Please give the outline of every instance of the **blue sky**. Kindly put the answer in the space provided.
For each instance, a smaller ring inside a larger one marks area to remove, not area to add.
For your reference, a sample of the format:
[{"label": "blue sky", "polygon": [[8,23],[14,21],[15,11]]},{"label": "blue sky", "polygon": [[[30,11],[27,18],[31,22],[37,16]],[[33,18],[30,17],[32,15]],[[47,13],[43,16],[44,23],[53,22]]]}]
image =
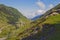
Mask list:
[{"label": "blue sky", "polygon": [[11,6],[18,9],[22,14],[28,18],[32,18],[38,15],[40,15],[44,13],[48,10],[52,8],[58,4],[60,3],[60,0],[0,0],[0,4],[4,4],[8,6]]}]

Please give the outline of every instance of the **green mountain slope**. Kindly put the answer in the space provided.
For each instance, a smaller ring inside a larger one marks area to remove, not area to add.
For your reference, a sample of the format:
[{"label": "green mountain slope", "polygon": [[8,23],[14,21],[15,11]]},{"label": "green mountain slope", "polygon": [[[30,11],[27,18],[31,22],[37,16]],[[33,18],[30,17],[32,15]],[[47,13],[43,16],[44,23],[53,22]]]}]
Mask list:
[{"label": "green mountain slope", "polygon": [[6,6],[2,4],[0,6],[0,39],[4,40],[2,39],[7,40],[60,40],[59,36],[60,38],[60,4],[59,4],[53,8],[49,10],[39,18],[34,21],[32,21],[32,22],[20,13],[17,9],[7,6]]},{"label": "green mountain slope", "polygon": [[17,40],[15,39],[18,34],[22,32],[28,28],[29,28],[30,24],[29,25],[30,21],[29,19],[28,19],[20,13],[17,9],[7,6],[6,6],[2,4],[0,4],[0,38],[5,38],[6,36],[6,40]]},{"label": "green mountain slope", "polygon": [[[38,31],[35,35],[35,33],[27,37],[22,39],[23,40],[60,40],[60,4],[58,4],[58,5],[51,9],[46,12],[46,13],[36,20],[32,22],[31,23],[35,30],[35,32]],[[37,30],[34,28],[39,27],[40,27],[40,30]],[[58,12],[58,10],[59,10],[59,11]],[[55,14],[56,13],[58,14]]]},{"label": "green mountain slope", "polygon": [[[45,13],[41,18],[37,20],[38,22],[37,21],[38,25],[42,25],[42,32],[39,34],[40,33],[36,34],[41,36],[37,36],[42,38],[38,39],[40,38],[36,38],[39,40],[41,39],[42,40],[60,40],[59,36],[60,38],[60,4],[58,4],[58,5]],[[58,10],[59,8],[59,12],[57,11],[59,14],[57,15],[50,15],[52,12],[55,13],[51,10]],[[39,22],[40,19],[41,22]],[[45,17],[48,16],[47,18]]]}]

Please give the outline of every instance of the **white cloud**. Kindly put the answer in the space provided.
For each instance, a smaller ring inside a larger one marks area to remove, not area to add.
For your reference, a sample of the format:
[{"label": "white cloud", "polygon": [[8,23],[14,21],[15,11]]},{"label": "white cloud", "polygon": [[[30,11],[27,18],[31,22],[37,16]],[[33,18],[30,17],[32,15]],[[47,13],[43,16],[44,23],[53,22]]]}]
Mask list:
[{"label": "white cloud", "polygon": [[46,10],[46,5],[40,0],[39,0],[35,3],[39,6],[40,9],[35,12],[35,16],[44,14],[46,12],[45,8]]},{"label": "white cloud", "polygon": [[30,12],[28,16],[29,19],[30,17],[30,19],[36,16],[35,13],[36,12]]},{"label": "white cloud", "polygon": [[27,12],[29,14],[24,14],[26,17],[31,19],[32,18],[38,15],[42,15],[43,14],[48,10],[54,7],[54,6],[55,5],[51,4],[47,6],[48,8],[46,10],[46,6],[42,1],[38,1],[40,2],[37,2],[37,5],[41,8],[39,10]]},{"label": "white cloud", "polygon": [[55,5],[51,4],[49,5],[49,9],[53,8],[54,6]]},{"label": "white cloud", "polygon": [[43,14],[45,11],[46,10],[39,10],[36,12]]},{"label": "white cloud", "polygon": [[54,6],[55,5],[51,4],[47,6],[46,7],[46,3],[45,5],[42,1],[39,1],[35,3],[41,8],[39,9],[34,11],[30,10],[27,10],[27,9],[24,11],[22,11],[24,16],[26,16],[26,17],[31,19],[32,18],[38,15],[42,15],[43,14],[48,10],[54,7]]},{"label": "white cloud", "polygon": [[45,7],[46,6],[43,2],[39,0],[39,1],[35,3],[40,7],[40,9],[29,13],[28,16],[28,18],[32,18],[38,15],[41,15],[45,13],[46,12]]},{"label": "white cloud", "polygon": [[35,3],[42,9],[45,9],[45,4],[41,1],[39,1]]},{"label": "white cloud", "polygon": [[28,18],[32,18],[38,15],[42,15],[43,14],[47,11],[44,10],[39,10],[32,12],[28,14]]},{"label": "white cloud", "polygon": [[37,11],[35,14],[37,15],[40,15],[45,13],[45,10],[40,10],[42,9],[38,10]]}]

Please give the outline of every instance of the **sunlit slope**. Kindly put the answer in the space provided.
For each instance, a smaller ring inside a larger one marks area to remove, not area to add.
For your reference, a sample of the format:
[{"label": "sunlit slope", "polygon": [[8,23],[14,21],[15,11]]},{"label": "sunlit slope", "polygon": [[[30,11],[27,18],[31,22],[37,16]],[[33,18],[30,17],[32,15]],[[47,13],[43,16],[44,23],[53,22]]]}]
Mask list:
[{"label": "sunlit slope", "polygon": [[15,39],[17,35],[25,30],[30,27],[30,20],[26,18],[26,17],[21,14],[21,12],[20,12],[16,9],[12,7],[7,6],[3,4],[0,4],[0,38],[2,38],[6,37],[6,40],[15,40]]},{"label": "sunlit slope", "polygon": [[[36,30],[33,32],[39,31],[35,34],[34,32],[34,34],[27,37],[23,38],[23,40],[60,40],[60,11],[57,10],[60,10],[60,4],[59,4],[53,8],[49,10],[39,18],[31,22],[33,28],[36,29],[34,28],[39,27],[40,29],[41,30]],[[57,14],[55,14],[56,11]],[[54,14],[53,15],[53,13],[54,13]]]},{"label": "sunlit slope", "polygon": [[[44,24],[49,24],[49,25],[47,25],[49,29],[47,30],[47,29],[44,30],[47,32],[47,31],[49,32],[49,31],[52,31],[50,33],[52,32],[52,34],[49,35],[48,38],[47,38],[48,40],[60,40],[60,14],[55,16],[51,16],[44,22]],[[49,25],[50,25],[50,26]],[[50,28],[49,27],[50,27]],[[48,34],[47,35],[48,35]]]},{"label": "sunlit slope", "polygon": [[43,22],[45,23],[54,24],[60,22],[60,13],[59,15],[51,16],[46,19],[47,20]]}]

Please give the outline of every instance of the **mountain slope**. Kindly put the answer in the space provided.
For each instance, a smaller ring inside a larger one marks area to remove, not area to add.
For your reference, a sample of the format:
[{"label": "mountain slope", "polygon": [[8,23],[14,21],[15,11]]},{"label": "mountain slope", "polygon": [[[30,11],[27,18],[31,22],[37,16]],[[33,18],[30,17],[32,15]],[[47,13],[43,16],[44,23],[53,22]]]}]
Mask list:
[{"label": "mountain slope", "polygon": [[31,21],[24,16],[16,9],[12,7],[7,6],[3,4],[0,4],[0,38],[2,38],[6,37],[6,40],[17,40],[15,38],[17,37],[15,36],[22,32],[28,28],[29,28],[30,24],[29,25],[30,22]]},{"label": "mountain slope", "polygon": [[0,38],[2,38],[8,40],[60,40],[59,36],[60,38],[60,4],[55,7],[49,10],[39,18],[34,21],[32,21],[32,22],[22,15],[19,11],[14,8],[3,5],[0,5]]},{"label": "mountain slope", "polygon": [[[35,27],[40,27],[40,30],[38,30],[38,32],[36,34],[35,33],[33,35],[30,35],[30,36],[23,38],[22,40],[60,40],[60,4],[58,4],[57,6],[54,7],[55,7],[47,11],[45,14],[43,14],[39,19],[36,20],[31,23],[33,26],[35,30]],[[57,12],[57,15],[56,12]],[[53,11],[54,10],[54,11]],[[59,10],[59,11],[58,10]],[[36,31],[35,32],[36,32]]]}]

